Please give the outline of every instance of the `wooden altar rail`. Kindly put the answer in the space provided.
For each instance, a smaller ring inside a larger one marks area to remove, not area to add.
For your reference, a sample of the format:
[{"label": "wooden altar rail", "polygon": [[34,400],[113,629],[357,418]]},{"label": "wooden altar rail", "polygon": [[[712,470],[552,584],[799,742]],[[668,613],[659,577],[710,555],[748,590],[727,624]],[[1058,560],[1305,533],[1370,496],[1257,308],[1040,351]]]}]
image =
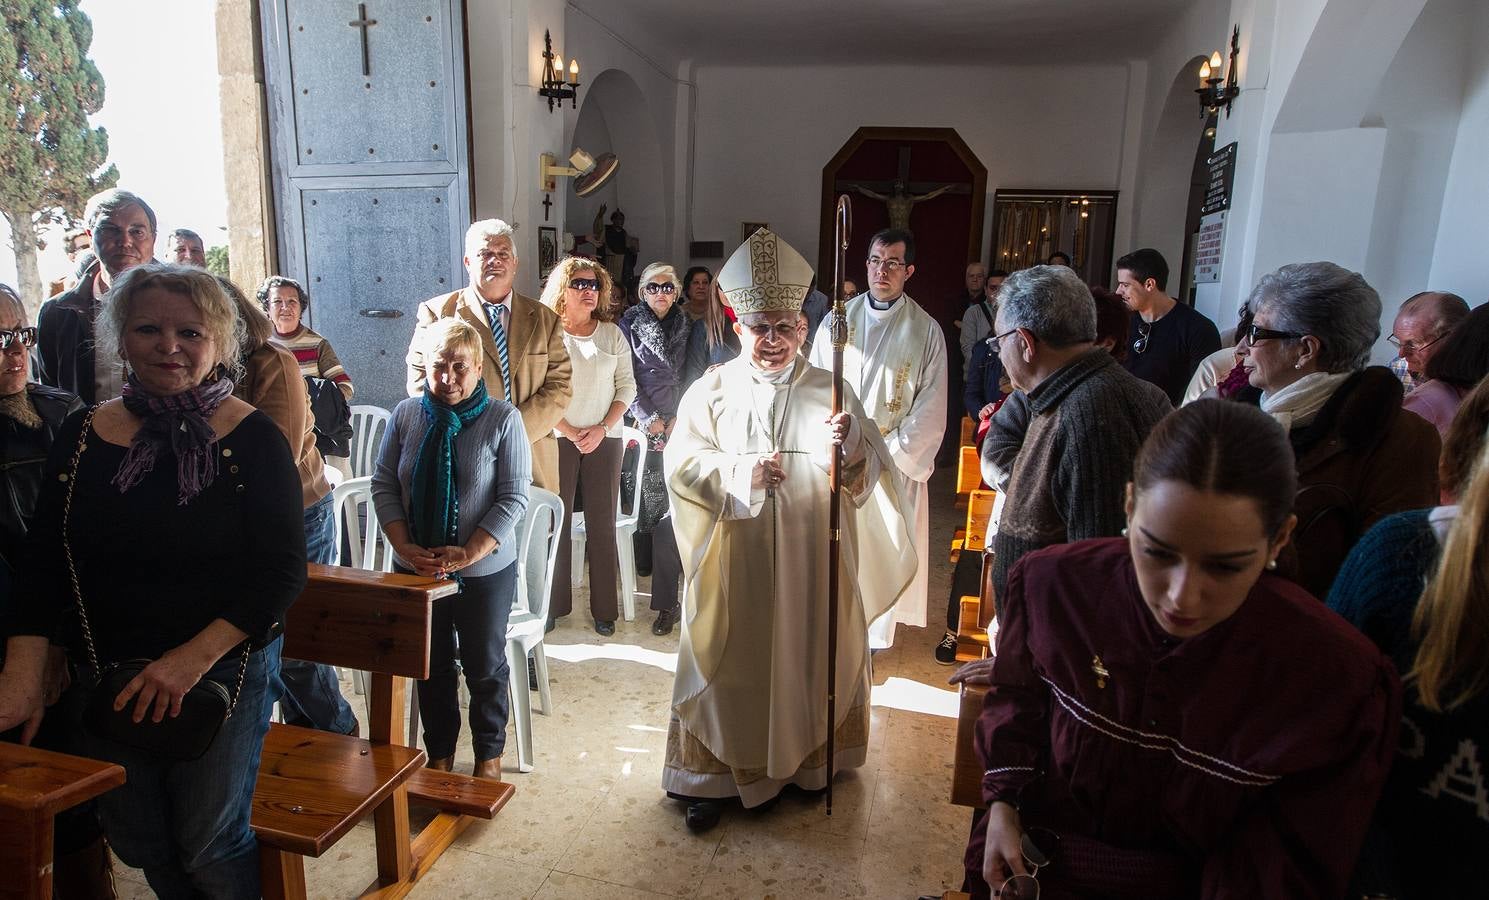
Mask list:
[{"label": "wooden altar rail", "polygon": [[[369,813],[375,821],[377,876],[361,897],[402,898],[474,818],[491,819],[510,799],[515,789],[509,784],[425,769],[426,753],[401,744],[408,678],[428,678],[432,602],[458,590],[454,582],[330,566],[310,565],[310,583],[286,616],[283,656],[367,671],[370,708],[368,740],[273,723],[266,738],[253,805],[252,824],[259,838],[264,897],[270,900],[305,898],[304,856],[319,857]],[[416,836],[410,835],[409,802],[438,808],[439,814]]]},{"label": "wooden altar rail", "polygon": [[57,814],[125,783],[125,771],[120,765],[14,744],[0,743],[0,874],[0,898],[7,900],[48,900],[52,897],[54,819]]}]

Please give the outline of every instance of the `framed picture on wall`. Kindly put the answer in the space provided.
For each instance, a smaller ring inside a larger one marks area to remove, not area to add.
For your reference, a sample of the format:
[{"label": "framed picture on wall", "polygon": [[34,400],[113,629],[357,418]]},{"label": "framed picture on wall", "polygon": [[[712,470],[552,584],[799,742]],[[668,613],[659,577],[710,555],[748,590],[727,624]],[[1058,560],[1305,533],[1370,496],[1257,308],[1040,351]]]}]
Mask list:
[{"label": "framed picture on wall", "polygon": [[558,261],[558,245],[556,228],[547,226],[539,226],[538,231],[538,256],[540,281],[546,281],[547,277]]},{"label": "framed picture on wall", "polygon": [[744,243],[756,231],[762,228],[769,228],[768,223],[764,222],[742,222],[741,226],[740,243]]}]

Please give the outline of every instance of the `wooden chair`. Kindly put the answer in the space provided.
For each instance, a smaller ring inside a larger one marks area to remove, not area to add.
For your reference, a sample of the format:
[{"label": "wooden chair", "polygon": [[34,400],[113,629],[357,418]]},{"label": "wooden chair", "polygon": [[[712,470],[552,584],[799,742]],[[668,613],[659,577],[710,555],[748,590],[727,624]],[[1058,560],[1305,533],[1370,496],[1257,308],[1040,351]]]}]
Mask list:
[{"label": "wooden chair", "polygon": [[0,874],[0,899],[48,900],[52,897],[54,817],[59,813],[125,783],[125,771],[120,765],[8,743],[0,743]]},{"label": "wooden chair", "polygon": [[[361,895],[388,898],[402,897],[474,818],[492,818],[515,792],[511,785],[425,769],[426,753],[399,743],[408,679],[428,677],[432,603],[458,589],[454,582],[312,564],[308,586],[286,616],[284,655],[368,672],[369,740],[273,723],[266,736],[253,803],[252,825],[258,836],[265,898],[305,898],[303,856],[320,857],[364,817],[373,816],[376,839],[377,878]],[[432,806],[440,812],[417,836],[410,835],[409,803]]]}]

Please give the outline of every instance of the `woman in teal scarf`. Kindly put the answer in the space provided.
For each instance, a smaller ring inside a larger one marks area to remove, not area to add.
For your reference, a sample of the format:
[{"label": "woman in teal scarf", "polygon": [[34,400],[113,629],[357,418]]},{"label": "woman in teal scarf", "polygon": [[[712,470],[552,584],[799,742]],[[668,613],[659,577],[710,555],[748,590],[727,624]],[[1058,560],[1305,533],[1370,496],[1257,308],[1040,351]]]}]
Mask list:
[{"label": "woman in teal scarf", "polygon": [[452,770],[460,725],[456,652],[470,693],[469,718],[475,759],[473,775],[498,780],[509,710],[509,672],[504,653],[508,619],[516,590],[515,529],[525,514],[531,480],[530,448],[517,408],[488,394],[481,376],[483,352],[479,331],[461,319],[445,319],[427,328],[424,358],[430,362],[423,395],[402,401],[394,410],[372,483],[374,504],[400,571],[458,580],[462,590],[435,603],[429,679],[417,684],[429,768]]}]

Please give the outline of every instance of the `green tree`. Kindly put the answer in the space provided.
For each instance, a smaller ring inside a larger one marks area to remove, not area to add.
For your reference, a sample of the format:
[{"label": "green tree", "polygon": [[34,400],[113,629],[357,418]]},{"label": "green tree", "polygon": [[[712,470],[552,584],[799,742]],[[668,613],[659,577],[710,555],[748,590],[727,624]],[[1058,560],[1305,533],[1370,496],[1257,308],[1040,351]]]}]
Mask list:
[{"label": "green tree", "polygon": [[220,245],[208,249],[205,254],[207,270],[214,275],[224,278],[230,278],[230,264],[229,247],[225,245]]},{"label": "green tree", "polygon": [[117,167],[107,165],[108,139],[104,128],[90,128],[87,116],[98,111],[104,102],[103,77],[87,55],[93,36],[91,19],[78,10],[76,0],[0,0],[4,29],[0,36],[0,100],[8,104],[0,133],[0,211],[11,228],[11,244],[16,257],[21,297],[33,314],[44,298],[35,252],[42,246],[39,233],[44,226],[80,218],[89,195],[117,184]]}]

